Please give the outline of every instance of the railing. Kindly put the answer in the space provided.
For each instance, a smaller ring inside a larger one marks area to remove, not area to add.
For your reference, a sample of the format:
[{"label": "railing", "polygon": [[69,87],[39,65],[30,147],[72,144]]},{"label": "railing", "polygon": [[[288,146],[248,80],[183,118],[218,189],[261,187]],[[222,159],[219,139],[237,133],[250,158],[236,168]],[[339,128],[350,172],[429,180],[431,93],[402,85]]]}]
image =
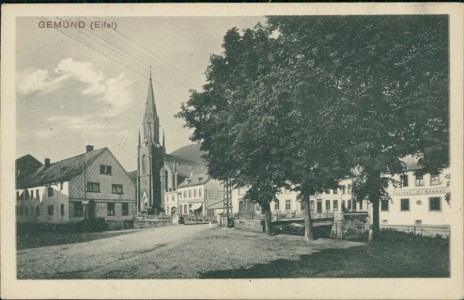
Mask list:
[{"label": "railing", "polygon": [[448,237],[450,234],[450,226],[444,225],[389,225],[385,225],[381,224],[380,227],[382,229],[390,229],[403,232],[412,233],[415,235],[425,236],[429,236],[434,237],[438,235],[444,237]]},{"label": "railing", "polygon": [[263,217],[265,216],[260,213],[252,212],[248,212],[250,213],[234,213],[233,216],[236,219],[255,220],[257,220],[265,218]]}]

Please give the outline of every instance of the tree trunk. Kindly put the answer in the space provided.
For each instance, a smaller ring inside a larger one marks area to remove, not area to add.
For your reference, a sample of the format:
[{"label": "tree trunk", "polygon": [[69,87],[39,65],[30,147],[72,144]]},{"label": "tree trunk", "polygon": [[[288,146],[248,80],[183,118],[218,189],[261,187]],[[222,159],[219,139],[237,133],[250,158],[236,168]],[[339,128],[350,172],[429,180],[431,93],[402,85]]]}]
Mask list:
[{"label": "tree trunk", "polygon": [[369,199],[373,206],[373,211],[372,215],[373,219],[372,230],[372,240],[377,240],[380,230],[379,213],[379,209],[381,198],[380,200],[381,195],[380,191],[382,188],[380,178],[381,175],[380,172],[374,171],[369,174],[368,182],[370,191],[369,195]]},{"label": "tree trunk", "polygon": [[305,236],[305,241],[307,242],[314,239],[312,224],[312,221],[310,209],[310,202],[309,200],[310,196],[306,194],[303,194],[303,200],[302,198],[304,209],[304,216]]},{"label": "tree trunk", "polygon": [[376,240],[378,237],[380,229],[379,216],[379,207],[380,199],[378,198],[372,201],[371,199],[373,206],[373,219],[372,236],[372,240]]},{"label": "tree trunk", "polygon": [[272,220],[271,222],[272,215],[271,217],[270,203],[267,203],[263,205],[263,209],[265,213],[265,221],[264,219],[265,227],[265,232],[267,235],[271,235],[272,233]]}]

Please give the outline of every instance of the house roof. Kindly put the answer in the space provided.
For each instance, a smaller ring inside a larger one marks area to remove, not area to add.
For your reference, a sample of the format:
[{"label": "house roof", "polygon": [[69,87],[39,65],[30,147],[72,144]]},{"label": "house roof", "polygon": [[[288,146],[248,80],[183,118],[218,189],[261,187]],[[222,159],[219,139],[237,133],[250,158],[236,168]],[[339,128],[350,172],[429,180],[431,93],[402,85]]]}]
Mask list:
[{"label": "house roof", "polygon": [[88,152],[66,159],[53,163],[48,166],[43,165],[31,173],[20,180],[17,180],[16,184],[17,188],[28,188],[45,185],[51,183],[68,181],[80,174],[82,172],[84,164],[88,166],[92,163],[104,152],[109,151],[107,147],[100,149]]},{"label": "house roof", "polygon": [[179,188],[184,187],[199,185],[201,185],[206,183],[209,181],[210,177],[207,173],[201,173],[199,174],[195,174],[189,177],[185,180],[178,186]]},{"label": "house roof", "polygon": [[129,177],[134,184],[135,186],[137,182],[137,170],[133,170],[135,171],[127,172],[127,173]]}]

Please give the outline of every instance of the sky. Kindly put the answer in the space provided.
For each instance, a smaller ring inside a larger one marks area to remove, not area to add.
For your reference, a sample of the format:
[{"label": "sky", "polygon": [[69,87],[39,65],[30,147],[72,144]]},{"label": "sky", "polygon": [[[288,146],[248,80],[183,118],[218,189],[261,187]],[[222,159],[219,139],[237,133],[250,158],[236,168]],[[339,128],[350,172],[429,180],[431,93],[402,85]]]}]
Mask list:
[{"label": "sky", "polygon": [[[40,161],[49,158],[54,162],[83,153],[88,143],[98,149],[107,146],[128,171],[136,169],[137,136],[141,125],[151,66],[157,111],[160,118],[161,131],[165,132],[167,153],[192,143],[189,139],[191,131],[183,126],[185,121],[174,117],[183,102],[187,102],[190,89],[200,90],[205,81],[205,73],[211,54],[221,54],[224,33],[233,26],[242,29],[254,27],[258,22],[264,22],[264,17],[151,17],[97,18],[17,18],[16,43],[16,145],[17,158],[29,153]],[[41,28],[41,21],[71,22],[80,21],[81,28]],[[90,28],[91,24],[104,21],[116,23],[117,28]]]}]

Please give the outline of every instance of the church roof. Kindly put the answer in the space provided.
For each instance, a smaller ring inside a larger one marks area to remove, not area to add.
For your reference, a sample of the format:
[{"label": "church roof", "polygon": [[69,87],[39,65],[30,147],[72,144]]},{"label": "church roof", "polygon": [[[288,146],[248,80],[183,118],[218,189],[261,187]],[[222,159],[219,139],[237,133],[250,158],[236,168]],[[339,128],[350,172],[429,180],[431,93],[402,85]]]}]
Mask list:
[{"label": "church roof", "polygon": [[189,177],[193,174],[205,173],[207,171],[207,167],[205,165],[198,162],[186,159],[181,158],[170,154],[166,154],[165,157],[165,164],[167,164],[172,170],[173,166],[172,168],[174,161],[176,164],[176,168],[177,174],[183,177]]},{"label": "church roof", "polygon": [[82,173],[83,165],[89,166],[92,163],[104,152],[109,151],[107,147],[91,151],[66,159],[53,163],[48,166],[43,165],[23,178],[17,178],[16,184],[17,188],[29,188],[39,186],[41,186],[52,183],[68,181]]}]

